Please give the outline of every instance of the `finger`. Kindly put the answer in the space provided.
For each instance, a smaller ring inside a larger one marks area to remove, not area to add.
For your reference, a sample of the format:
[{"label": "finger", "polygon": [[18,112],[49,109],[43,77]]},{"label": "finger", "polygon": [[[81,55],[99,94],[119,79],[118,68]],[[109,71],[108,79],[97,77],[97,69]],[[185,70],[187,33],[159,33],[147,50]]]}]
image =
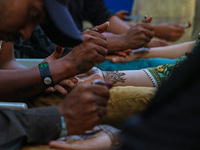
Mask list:
[{"label": "finger", "polygon": [[148,23],[138,23],[137,25],[152,31],[154,30],[154,26]]},{"label": "finger", "polygon": [[118,63],[126,61],[125,60],[125,58],[123,57],[116,57],[112,59],[113,64],[114,63]]},{"label": "finger", "polygon": [[68,144],[65,142],[63,140],[62,144],[60,140],[60,142],[56,141],[51,141],[49,144],[50,147],[53,147],[59,149],[68,149],[72,148],[72,144]]},{"label": "finger", "polygon": [[97,96],[98,96],[108,99],[110,96],[109,91],[106,85],[104,84],[102,85],[94,84],[89,86],[91,87],[93,93]]},{"label": "finger", "polygon": [[151,23],[152,19],[153,19],[151,15],[150,17],[147,18],[147,23]]},{"label": "finger", "polygon": [[101,34],[100,34],[98,30],[92,29],[90,30],[89,29],[85,30],[82,34],[83,38],[86,37],[92,37],[90,36],[94,37],[98,37],[104,40],[107,40],[105,36]]},{"label": "finger", "polygon": [[75,78],[76,82],[71,81],[73,80],[67,79],[66,80],[62,80],[59,84],[65,87],[68,86],[66,87],[74,88],[76,85],[77,81],[78,82],[77,78],[76,80]]},{"label": "finger", "polygon": [[117,56],[115,55],[108,55],[104,58],[107,60],[111,60],[115,57]]},{"label": "finger", "polygon": [[117,55],[124,57],[126,56],[126,53],[121,51],[120,52],[116,52]]},{"label": "finger", "polygon": [[150,37],[146,34],[148,33],[141,33],[138,37],[138,44],[140,44],[140,46],[143,46],[151,41],[152,37]]},{"label": "finger", "polygon": [[95,64],[94,65],[102,63],[104,60],[105,62],[105,55],[98,54],[98,55],[94,61]]},{"label": "finger", "polygon": [[98,37],[93,38],[96,40],[92,41],[97,45],[103,47],[103,48],[107,48],[107,41]]},{"label": "finger", "polygon": [[55,58],[60,58],[62,55],[64,50],[61,46],[57,45],[56,46],[55,50],[53,54]]},{"label": "finger", "polygon": [[70,78],[72,81],[72,82],[76,84],[77,82],[78,84],[78,79],[74,77]]},{"label": "finger", "polygon": [[106,107],[103,107],[99,106],[98,109],[98,114],[99,118],[103,118],[107,113],[107,111]]},{"label": "finger", "polygon": [[183,26],[179,25],[174,25],[174,32],[181,33],[183,34],[185,31]]},{"label": "finger", "polygon": [[106,56],[107,61],[108,60],[111,60],[113,63],[124,62],[119,60],[123,59],[122,60],[126,58],[123,57],[114,55],[108,55],[110,56]]},{"label": "finger", "polygon": [[127,11],[121,11],[121,13],[125,15],[129,15],[130,13]]},{"label": "finger", "polygon": [[128,54],[129,53],[133,51],[131,49],[127,49],[122,52],[124,52]]},{"label": "finger", "polygon": [[108,50],[102,47],[100,47],[97,49],[95,50],[100,54],[105,57],[107,55],[108,51]]},{"label": "finger", "polygon": [[109,25],[109,22],[106,22],[98,26],[95,26],[94,29],[96,29],[101,33],[105,32]]},{"label": "finger", "polygon": [[67,95],[68,93],[67,89],[66,89],[63,87],[59,85],[56,85],[55,87],[56,91],[62,94],[63,95]]},{"label": "finger", "polygon": [[126,15],[131,14],[127,11],[121,10],[123,11],[119,11],[115,13],[118,14],[122,14]]},{"label": "finger", "polygon": [[96,101],[95,101],[98,106],[106,107],[108,103],[108,99],[104,98],[103,98],[99,96],[100,97],[96,97]]},{"label": "finger", "polygon": [[51,93],[56,91],[57,90],[53,87],[50,87],[46,89],[45,90],[46,93]]}]

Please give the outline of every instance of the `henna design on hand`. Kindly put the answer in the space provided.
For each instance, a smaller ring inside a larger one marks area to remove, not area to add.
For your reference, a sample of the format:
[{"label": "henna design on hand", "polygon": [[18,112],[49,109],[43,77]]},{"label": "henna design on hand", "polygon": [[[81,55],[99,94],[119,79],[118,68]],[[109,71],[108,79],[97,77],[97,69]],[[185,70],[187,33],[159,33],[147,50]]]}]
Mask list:
[{"label": "henna design on hand", "polygon": [[127,75],[123,72],[114,71],[110,72],[112,71],[105,71],[105,75],[107,79],[108,77],[108,80],[112,80],[114,83],[114,84],[118,82],[120,82],[124,83],[126,80],[123,76]]}]

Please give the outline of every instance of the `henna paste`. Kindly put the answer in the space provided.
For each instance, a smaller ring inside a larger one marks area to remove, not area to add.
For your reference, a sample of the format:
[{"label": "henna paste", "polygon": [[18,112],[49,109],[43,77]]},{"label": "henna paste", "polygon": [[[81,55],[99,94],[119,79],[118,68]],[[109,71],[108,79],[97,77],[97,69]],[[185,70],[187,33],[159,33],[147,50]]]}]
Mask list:
[{"label": "henna paste", "polygon": [[107,79],[108,77],[108,80],[111,80],[115,83],[120,82],[124,83],[126,79],[122,76],[125,76],[126,74],[124,72],[112,71],[113,72],[109,71],[105,71],[105,75]]}]

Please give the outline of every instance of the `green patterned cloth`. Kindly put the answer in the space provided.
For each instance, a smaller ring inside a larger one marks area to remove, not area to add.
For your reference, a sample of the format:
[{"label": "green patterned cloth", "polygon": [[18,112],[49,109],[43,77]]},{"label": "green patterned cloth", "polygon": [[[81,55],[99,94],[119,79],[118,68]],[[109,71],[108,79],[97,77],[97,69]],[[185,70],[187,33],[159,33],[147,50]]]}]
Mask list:
[{"label": "green patterned cloth", "polygon": [[[187,55],[185,55],[180,58],[174,63],[170,64],[166,64],[158,66],[159,67],[151,68],[143,69],[143,70],[149,77],[152,81],[155,87],[158,87],[170,77],[174,69],[178,67],[180,64],[181,63],[186,59],[187,59]],[[200,44],[200,37],[199,35],[198,39],[197,39],[192,51],[194,50],[196,46]]]}]

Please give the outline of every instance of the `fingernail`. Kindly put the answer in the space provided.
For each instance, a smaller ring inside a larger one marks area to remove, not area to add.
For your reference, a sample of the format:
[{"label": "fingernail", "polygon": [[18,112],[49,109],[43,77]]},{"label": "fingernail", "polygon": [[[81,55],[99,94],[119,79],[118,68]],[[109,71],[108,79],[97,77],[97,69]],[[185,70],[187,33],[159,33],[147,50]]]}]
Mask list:
[{"label": "fingernail", "polygon": [[110,25],[109,21],[105,22],[109,25],[108,26]]}]

